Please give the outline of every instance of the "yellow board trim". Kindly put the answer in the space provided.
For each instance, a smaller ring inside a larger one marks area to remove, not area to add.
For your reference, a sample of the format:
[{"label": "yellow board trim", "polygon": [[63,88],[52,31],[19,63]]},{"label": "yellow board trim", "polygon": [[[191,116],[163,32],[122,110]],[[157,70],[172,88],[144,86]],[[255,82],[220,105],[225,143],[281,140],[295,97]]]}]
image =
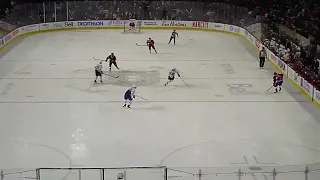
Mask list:
[{"label": "yellow board trim", "polygon": [[[29,35],[40,33],[43,33],[55,31],[61,31],[80,30],[87,29],[91,30],[112,29],[123,29],[123,26],[112,26],[108,27],[85,27],[65,28],[61,28],[46,30],[37,31],[33,32],[29,32],[21,35],[19,35],[13,39],[8,43],[2,47],[1,46],[0,51],[4,50],[6,48],[12,43],[19,38]],[[171,30],[175,29],[184,30],[190,30],[216,32],[239,36],[246,40],[246,41],[254,47],[256,51],[260,50],[252,43],[246,38],[242,35],[232,32],[228,32],[221,30],[209,29],[205,29],[189,27],[141,27],[141,29],[150,30]],[[294,85],[299,91],[303,93],[306,98],[311,102],[312,102],[319,108],[320,108],[320,104],[316,101],[312,101],[312,97],[301,87],[292,80],[288,78],[287,78],[287,74],[280,69],[273,61],[268,58],[267,59],[276,70],[284,74],[286,78],[289,79],[290,83]]]}]

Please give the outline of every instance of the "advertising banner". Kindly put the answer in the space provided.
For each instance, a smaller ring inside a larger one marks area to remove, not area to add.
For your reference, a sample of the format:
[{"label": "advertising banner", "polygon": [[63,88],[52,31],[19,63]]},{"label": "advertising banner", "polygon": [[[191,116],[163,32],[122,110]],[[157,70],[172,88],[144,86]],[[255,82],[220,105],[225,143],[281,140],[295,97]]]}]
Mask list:
[{"label": "advertising banner", "polygon": [[248,34],[248,39],[255,47],[256,45],[256,38],[249,33]]},{"label": "advertising banner", "polygon": [[100,27],[104,26],[104,22],[102,21],[87,21],[83,22],[78,22],[78,26],[81,27]]},{"label": "advertising banner", "polygon": [[207,22],[198,21],[194,21],[193,23],[192,21],[192,27],[194,28],[198,28],[205,29],[209,28],[209,23]]},{"label": "advertising banner", "polygon": [[24,26],[20,28],[20,32],[21,34],[30,32],[39,31],[39,25],[37,24],[33,24],[35,25]]},{"label": "advertising banner", "polygon": [[[259,40],[255,39],[255,43],[254,41],[256,47],[260,50],[263,49],[261,47],[261,44]],[[260,49],[260,48],[261,48],[261,49]]]},{"label": "advertising banner", "polygon": [[313,86],[305,80],[302,78],[300,79],[302,79],[301,82],[301,86],[312,98],[313,96]]},{"label": "advertising banner", "polygon": [[229,27],[228,31],[232,32],[237,33],[239,34],[240,32],[240,27],[229,25]]},{"label": "advertising banner", "polygon": [[287,66],[288,78],[289,78],[295,82],[296,84],[300,86],[301,84],[301,78],[298,74],[298,73],[295,72],[291,67]]},{"label": "advertising banner", "polygon": [[276,64],[278,64],[277,59],[278,61],[278,57],[276,57],[274,53],[269,50],[268,49],[269,55],[269,59],[272,61]]},{"label": "advertising banner", "polygon": [[18,29],[20,28],[16,29],[12,32],[12,38],[13,38],[19,35],[20,30]]},{"label": "advertising banner", "polygon": [[142,26],[155,26],[153,27],[158,26],[159,26],[159,23],[156,21],[143,21]]},{"label": "advertising banner", "polygon": [[[162,21],[161,24],[161,26],[166,27],[187,27],[187,22],[180,21],[182,22],[176,21]],[[191,23],[193,22],[188,22]]]},{"label": "advertising banner", "polygon": [[64,28],[65,27],[65,23],[59,22],[55,23],[53,23],[53,27],[56,28]]},{"label": "advertising banner", "polygon": [[244,29],[244,34],[247,39],[248,39],[249,35],[249,32],[248,31]]},{"label": "advertising banner", "polygon": [[209,28],[212,29],[223,31],[225,26],[226,25],[219,23],[209,23]]},{"label": "advertising banner", "polygon": [[49,23],[43,23],[41,24],[40,25],[40,30],[46,30],[51,29],[51,27]]},{"label": "advertising banner", "polygon": [[320,103],[320,90],[315,90],[314,88],[314,97],[313,95],[314,101],[318,101],[316,102]]},{"label": "advertising banner", "polygon": [[126,21],[127,20],[109,20],[108,23],[109,26],[124,26],[124,25]]},{"label": "advertising banner", "polygon": [[11,41],[12,37],[12,34],[10,33],[3,38],[4,40],[4,44],[9,43],[7,42]]},{"label": "advertising banner", "polygon": [[65,22],[64,26],[67,27],[73,27],[74,26],[74,22]]},{"label": "advertising banner", "polygon": [[286,69],[286,64],[281,60],[277,57],[278,65],[279,68],[286,74],[287,74],[287,69],[286,71],[287,67]]}]

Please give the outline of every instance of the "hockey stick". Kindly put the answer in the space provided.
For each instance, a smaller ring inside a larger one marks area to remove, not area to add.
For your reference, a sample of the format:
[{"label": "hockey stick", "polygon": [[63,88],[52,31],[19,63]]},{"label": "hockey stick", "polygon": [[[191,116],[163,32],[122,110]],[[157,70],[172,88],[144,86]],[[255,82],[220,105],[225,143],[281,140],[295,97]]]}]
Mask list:
[{"label": "hockey stick", "polygon": [[101,73],[103,74],[113,78],[119,78],[119,76],[113,76],[105,73]]},{"label": "hockey stick", "polygon": [[136,42],[136,46],[146,46],[148,45],[137,44]]},{"label": "hockey stick", "polygon": [[268,90],[267,88],[267,92],[274,87],[275,86],[271,86]]},{"label": "hockey stick", "polygon": [[96,59],[94,56],[93,58],[95,60],[97,60],[104,61],[100,59]]},{"label": "hockey stick", "polygon": [[180,78],[187,87],[189,88],[188,84],[183,80],[184,79],[180,77]]},{"label": "hockey stick", "polygon": [[137,95],[134,95],[140,98],[141,99],[142,99],[146,101],[149,101],[147,99]]}]

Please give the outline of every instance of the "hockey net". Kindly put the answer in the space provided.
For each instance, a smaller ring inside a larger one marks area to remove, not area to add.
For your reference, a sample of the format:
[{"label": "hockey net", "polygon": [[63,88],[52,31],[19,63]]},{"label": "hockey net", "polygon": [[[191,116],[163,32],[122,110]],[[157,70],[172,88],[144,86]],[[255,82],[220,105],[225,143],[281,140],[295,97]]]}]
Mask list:
[{"label": "hockey net", "polygon": [[167,180],[167,168],[164,166],[160,166],[158,167],[130,167],[108,168],[41,168],[37,169],[37,179],[40,180],[86,180],[90,179],[99,180]]},{"label": "hockey net", "polygon": [[141,31],[141,21],[135,20],[136,19],[131,19],[127,21],[125,21],[124,26],[124,32],[126,33],[130,32],[129,33],[131,32],[132,33],[140,33]]}]

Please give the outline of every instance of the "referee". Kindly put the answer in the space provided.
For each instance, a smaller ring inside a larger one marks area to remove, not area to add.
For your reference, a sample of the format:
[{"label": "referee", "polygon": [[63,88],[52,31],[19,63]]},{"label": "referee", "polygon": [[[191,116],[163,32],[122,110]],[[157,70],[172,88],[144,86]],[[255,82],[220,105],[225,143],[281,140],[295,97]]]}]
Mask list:
[{"label": "referee", "polygon": [[264,69],[264,65],[266,57],[266,52],[264,47],[262,47],[262,49],[259,54],[260,64],[260,69]]}]

